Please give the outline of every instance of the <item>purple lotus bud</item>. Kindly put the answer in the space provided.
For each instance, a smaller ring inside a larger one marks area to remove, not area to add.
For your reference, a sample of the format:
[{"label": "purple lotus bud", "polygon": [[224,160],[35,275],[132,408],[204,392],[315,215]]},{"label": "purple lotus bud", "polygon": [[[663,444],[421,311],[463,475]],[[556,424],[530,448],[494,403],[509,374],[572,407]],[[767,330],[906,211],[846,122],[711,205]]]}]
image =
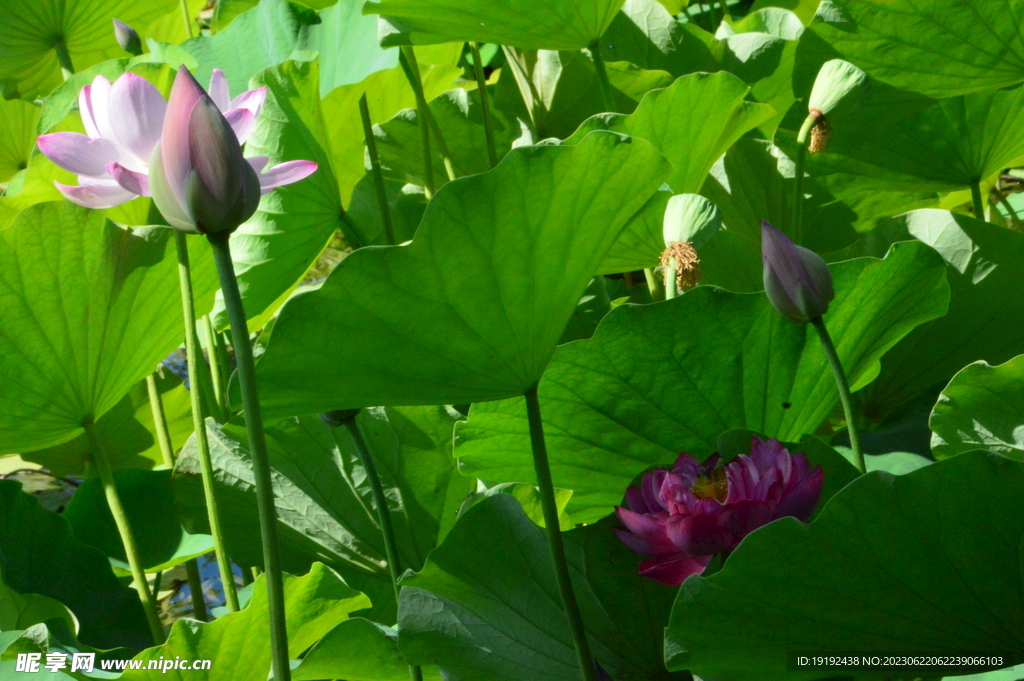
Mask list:
[{"label": "purple lotus bud", "polygon": [[795,244],[784,234],[765,221],[761,221],[762,235],[763,276],[766,294],[773,306],[782,314],[797,323],[807,323],[823,315],[834,297],[831,274],[824,260],[814,252]]},{"label": "purple lotus bud", "polygon": [[172,226],[191,233],[205,233],[232,232],[255,212],[261,195],[260,180],[256,170],[244,157],[236,134],[215,103],[183,65],[178,71],[167,106],[160,143],[155,147],[150,162],[150,188],[157,207]]},{"label": "purple lotus bud", "polygon": [[686,453],[681,453],[672,469],[658,468],[645,473],[640,487],[629,487],[626,492],[626,508],[616,507],[617,516],[626,528],[615,530],[624,544],[647,559],[640,564],[639,574],[669,585],[679,585],[692,574],[702,574],[716,553],[728,554],[752,531],[780,517],[793,516],[804,522],[810,517],[820,497],[824,477],[820,465],[811,469],[805,454],[791,454],[775,439],[762,440],[753,437],[750,456],[741,455],[723,468],[716,453],[702,464]]},{"label": "purple lotus bud", "polygon": [[118,43],[126,52],[136,56],[142,54],[142,46],[140,36],[130,25],[115,18],[113,21],[115,36]]}]

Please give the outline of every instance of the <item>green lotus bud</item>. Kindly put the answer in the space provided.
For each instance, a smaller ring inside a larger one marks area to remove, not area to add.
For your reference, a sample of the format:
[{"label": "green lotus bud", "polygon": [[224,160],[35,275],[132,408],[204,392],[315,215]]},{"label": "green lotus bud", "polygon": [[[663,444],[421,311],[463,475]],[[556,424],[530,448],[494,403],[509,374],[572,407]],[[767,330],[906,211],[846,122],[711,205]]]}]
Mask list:
[{"label": "green lotus bud", "polygon": [[126,52],[136,56],[142,54],[142,46],[140,36],[130,25],[115,18],[113,21],[115,36],[118,43]]},{"label": "green lotus bud", "polygon": [[707,198],[694,194],[681,194],[672,197],[668,203],[663,220],[663,235],[666,247],[661,257],[661,266],[667,278],[675,275],[675,291],[685,291],[693,288],[700,282],[701,272],[696,249],[707,243],[721,228],[722,220],[718,208]]},{"label": "green lotus bud", "polygon": [[867,74],[860,68],[844,60],[835,59],[827,62],[820,69],[808,101],[808,112],[818,111],[825,116],[840,108],[845,112],[852,111],[859,107],[870,92],[870,85]]}]

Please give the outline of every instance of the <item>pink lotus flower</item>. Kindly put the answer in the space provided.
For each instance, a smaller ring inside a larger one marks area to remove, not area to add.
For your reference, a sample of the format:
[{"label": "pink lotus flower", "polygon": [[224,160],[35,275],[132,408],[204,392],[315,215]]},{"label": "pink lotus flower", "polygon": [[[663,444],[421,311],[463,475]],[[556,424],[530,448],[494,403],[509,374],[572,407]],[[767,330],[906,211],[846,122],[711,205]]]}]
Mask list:
[{"label": "pink lotus flower", "polygon": [[686,453],[681,453],[672,469],[658,468],[645,473],[640,487],[630,486],[626,492],[626,508],[616,507],[617,516],[626,528],[615,530],[621,541],[634,551],[650,558],[639,565],[640,574],[670,585],[681,585],[689,575],[702,573],[715,554],[731,552],[748,533],[778,518],[791,515],[805,522],[814,510],[820,496],[824,477],[820,465],[811,469],[804,453],[791,454],[775,439],[761,440],[754,436],[750,456],[741,455],[724,467],[720,466],[720,457],[716,452],[702,464]]},{"label": "pink lotus flower", "polygon": [[[63,195],[74,203],[89,208],[111,208],[140,196],[152,196],[149,180],[149,162],[164,125],[167,104],[157,89],[145,79],[133,73],[125,73],[112,84],[102,75],[96,76],[91,85],[84,86],[79,95],[79,109],[87,134],[60,132],[38,136],[37,142],[41,152],[57,165],[78,175],[79,186],[54,183]],[[266,88],[247,91],[234,99],[230,99],[226,77],[216,68],[211,76],[209,97],[224,116],[235,133],[239,145],[243,144],[251,133],[266,98]],[[261,194],[268,193],[277,187],[297,181],[316,170],[316,164],[308,161],[289,161],[262,173],[269,160],[265,155],[246,159],[258,174]]]}]

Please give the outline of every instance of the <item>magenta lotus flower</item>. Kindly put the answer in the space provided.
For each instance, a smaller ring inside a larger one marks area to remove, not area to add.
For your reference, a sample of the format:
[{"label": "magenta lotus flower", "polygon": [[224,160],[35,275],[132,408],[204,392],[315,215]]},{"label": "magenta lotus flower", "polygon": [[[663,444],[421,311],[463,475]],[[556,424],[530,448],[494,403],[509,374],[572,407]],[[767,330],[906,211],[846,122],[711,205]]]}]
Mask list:
[{"label": "magenta lotus flower", "polygon": [[790,515],[806,522],[818,503],[824,478],[820,465],[810,469],[806,456],[801,453],[790,454],[776,439],[763,440],[753,437],[750,456],[742,455],[723,467],[717,452],[702,463],[684,452],[680,454],[672,469],[658,468],[645,473],[640,487],[630,486],[626,493],[627,508],[616,507],[616,513],[626,528],[616,530],[621,541],[635,552],[648,557],[639,567],[640,574],[668,585],[679,585],[690,575],[702,573],[715,554],[731,552],[748,533],[778,518]]},{"label": "magenta lotus flower", "polygon": [[[78,175],[78,187],[54,182],[63,195],[74,203],[89,208],[111,208],[140,196],[150,196],[149,163],[164,126],[167,104],[157,89],[145,79],[133,73],[125,73],[112,84],[102,75],[96,76],[91,85],[84,86],[79,95],[79,109],[87,134],[64,132],[41,135],[37,141],[40,151],[59,166]],[[233,129],[239,144],[243,144],[253,130],[266,96],[265,87],[248,91],[230,100],[226,79],[220,69],[215,69],[211,78],[209,96]],[[247,160],[259,174],[261,193],[267,193],[278,187],[301,179],[316,169],[316,164],[303,161],[285,162],[263,173],[269,157],[257,156]]]},{"label": "magenta lotus flower", "polygon": [[807,323],[823,315],[834,297],[834,293],[831,274],[824,260],[814,252],[793,243],[787,236],[767,222],[761,220],[762,238],[763,278],[766,294],[774,307],[785,316],[798,323]]}]

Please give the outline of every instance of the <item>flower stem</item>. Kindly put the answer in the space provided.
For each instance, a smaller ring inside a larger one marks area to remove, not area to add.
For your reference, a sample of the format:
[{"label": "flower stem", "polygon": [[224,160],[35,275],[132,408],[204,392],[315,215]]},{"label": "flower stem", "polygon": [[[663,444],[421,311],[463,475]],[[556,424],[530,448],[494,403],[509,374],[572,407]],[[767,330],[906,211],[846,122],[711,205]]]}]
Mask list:
[{"label": "flower stem", "polygon": [[414,52],[411,46],[404,46],[400,48],[399,57],[400,63],[414,93],[416,100],[423,158],[424,185],[425,195],[428,200],[432,197],[436,189],[433,177],[431,145],[430,146],[429,108],[424,95],[422,84]]},{"label": "flower stem", "polygon": [[53,46],[56,52],[64,80],[68,80],[75,72],[73,64],[68,50],[66,44],[63,39],[59,39],[54,42]]},{"label": "flower stem", "polygon": [[180,0],[180,4],[188,38],[192,38],[194,35],[192,28],[192,23],[189,14],[187,0]]},{"label": "flower stem", "polygon": [[474,64],[474,71],[481,103],[481,108],[487,146],[489,162],[491,168],[495,167],[498,162],[489,97],[487,89],[487,83],[478,42],[472,41],[469,42]]},{"label": "flower stem", "polygon": [[186,233],[174,229],[179,267],[179,281],[182,301],[187,359],[192,379],[190,393],[193,423],[199,456],[204,494],[215,552],[227,606],[230,612],[239,611],[239,605],[231,565],[226,549],[214,484],[214,474],[205,421],[206,413],[202,387],[197,383],[202,379],[196,369],[203,361],[196,331],[196,319]]},{"label": "flower stem", "polygon": [[561,599],[569,622],[583,681],[595,681],[594,663],[579,607],[572,585],[559,525],[559,516],[544,435],[536,385],[525,393],[531,443],[545,526]]},{"label": "flower stem", "polygon": [[856,466],[862,474],[866,472],[865,461],[852,406],[852,400],[849,385],[842,365],[830,335],[821,316],[810,321],[818,334],[824,351],[833,373],[843,407]]},{"label": "flower stem", "polygon": [[[403,53],[406,57],[409,67],[407,74],[412,73],[415,81],[414,90],[418,99],[418,115],[423,115],[436,140],[437,144],[449,181],[456,179],[456,174],[454,170],[450,151],[442,132],[426,100],[417,59],[412,46],[405,46],[401,49],[408,51]],[[422,111],[420,108],[419,103],[422,102]]]},{"label": "flower stem", "polygon": [[797,137],[797,146],[795,164],[792,228],[793,241],[799,245],[802,244],[802,213],[804,198],[803,191],[804,171],[805,159],[811,131],[817,122],[818,116],[810,115],[804,120]]},{"label": "flower stem", "polygon": [[972,195],[972,200],[973,210],[975,218],[981,221],[986,221],[984,204],[980,187],[980,179],[972,182],[970,186]]},{"label": "flower stem", "polygon": [[209,621],[201,575],[199,569],[197,559],[191,559],[185,563],[186,574],[190,590],[193,609],[193,618],[205,622]]},{"label": "flower stem", "polygon": [[653,268],[645,268],[644,273],[648,288],[652,301],[656,301],[665,299],[665,294],[655,275]]},{"label": "flower stem", "polygon": [[205,316],[202,321],[209,359],[210,371],[214,401],[220,416],[217,420],[222,423],[227,421],[227,405],[226,376],[223,370],[223,366],[217,355],[217,333],[209,316]]},{"label": "flower stem", "polygon": [[174,467],[174,451],[172,442],[169,435],[168,426],[160,392],[156,383],[156,374],[150,374],[146,379],[147,388],[156,434],[156,438],[159,445],[164,463],[169,469]]},{"label": "flower stem", "polygon": [[227,350],[227,344],[226,333],[217,332],[212,320],[208,315],[207,319],[213,332],[214,337],[215,355],[215,360],[218,366],[220,375],[223,381],[223,396],[224,402],[222,406],[222,412],[226,420],[230,419],[232,415],[228,390],[229,381],[232,371],[232,366]]},{"label": "flower stem", "polygon": [[719,0],[719,6],[722,12],[722,21],[726,22],[729,17],[730,17],[727,5],[726,0]]},{"label": "flower stem", "polygon": [[[387,499],[371,454],[356,419],[357,412],[346,415],[342,422],[350,434],[370,484],[384,541],[386,555],[397,604],[400,592],[399,581],[402,570],[398,551],[398,547]],[[422,679],[422,672],[419,666],[410,666],[410,677],[415,681]]]},{"label": "flower stem", "polygon": [[252,349],[249,339],[246,315],[233,266],[228,232],[207,235],[213,251],[234,343],[238,374],[253,469],[261,531],[270,623],[270,639],[273,661],[273,673],[275,681],[290,681],[290,672],[283,581],[270,463],[263,427]]},{"label": "flower stem", "polygon": [[593,41],[589,46],[596,73],[603,104],[607,112],[616,112],[612,87],[609,80],[605,63],[601,54],[600,39]]},{"label": "flower stem", "polygon": [[678,296],[677,281],[676,259],[674,256],[669,259],[670,265],[666,270],[664,275],[665,279],[665,297],[667,301]]},{"label": "flower stem", "polygon": [[112,471],[104,448],[98,436],[94,423],[90,420],[83,424],[89,444],[90,457],[95,465],[103,486],[107,502],[116,524],[137,590],[145,612],[155,645],[161,645],[165,639],[163,628],[157,612],[155,600],[149,587],[139,551],[127,516],[117,491]]},{"label": "flower stem", "polygon": [[387,244],[396,245],[391,215],[382,171],[365,92],[360,98],[359,105],[365,141],[371,164],[371,169],[376,191]]}]

